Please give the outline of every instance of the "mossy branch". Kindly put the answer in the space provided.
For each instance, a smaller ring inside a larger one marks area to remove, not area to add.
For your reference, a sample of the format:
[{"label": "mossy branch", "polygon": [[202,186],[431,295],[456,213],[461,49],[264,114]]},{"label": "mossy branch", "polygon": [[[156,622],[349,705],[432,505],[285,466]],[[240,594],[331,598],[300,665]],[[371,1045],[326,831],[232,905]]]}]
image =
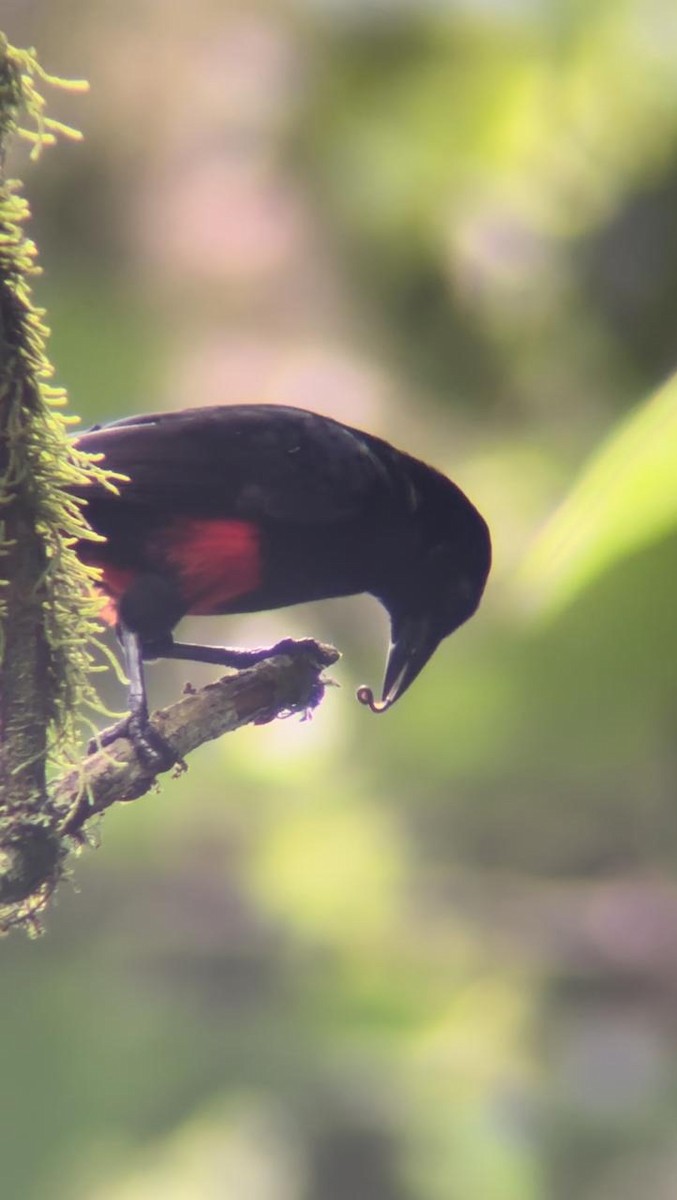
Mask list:
[{"label": "mossy branch", "polygon": [[76,707],[97,698],[89,677],[96,639],[96,607],[91,574],[75,557],[75,540],[96,536],[84,524],[80,508],[66,488],[86,478],[108,479],[92,460],[74,450],[67,437],[68,420],[61,411],[66,399],[64,391],[50,385],[53,371],[46,352],[47,331],[43,311],[32,301],[31,282],[38,273],[36,249],[23,230],[30,213],[17,181],[5,179],[6,150],[12,136],[25,136],[34,143],[32,157],[53,140],[58,124],[45,117],[45,104],[34,82],[60,83],[45,76],[32,52],[15,50],[0,33],[0,853],[17,842],[17,830],[31,829],[36,846],[49,824],[46,784],[48,760],[58,760],[74,737]]},{"label": "mossy branch", "polygon": [[[86,823],[115,803],[135,800],[154,788],[157,779],[140,761],[132,744],[123,736],[110,745],[92,754],[63,774],[52,786],[44,812],[47,822],[41,826],[32,821],[16,821],[0,847],[0,933],[20,924],[36,924],[62,875],[68,851],[75,845],[84,843]],[[184,771],[183,759],[201,745],[247,724],[261,724],[296,713],[308,716],[321,701],[327,681],[322,679],[322,672],[340,657],[334,647],[315,644],[311,650],[300,645],[294,655],[278,655],[247,669],[231,673],[152,715],[150,723],[173,749]]]}]

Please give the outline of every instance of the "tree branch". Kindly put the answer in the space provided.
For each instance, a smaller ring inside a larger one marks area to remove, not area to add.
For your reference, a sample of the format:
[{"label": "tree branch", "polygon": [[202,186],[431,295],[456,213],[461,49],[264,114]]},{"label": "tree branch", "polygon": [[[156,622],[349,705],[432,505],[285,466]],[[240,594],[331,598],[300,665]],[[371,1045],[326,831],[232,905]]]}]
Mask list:
[{"label": "tree branch", "polygon": [[82,702],[96,699],[91,677],[96,639],[96,604],[91,585],[91,571],[76,557],[75,546],[80,539],[94,537],[68,487],[98,475],[100,468],[75,450],[67,437],[67,421],[61,412],[66,393],[50,384],[54,372],[47,356],[45,314],[32,300],[32,282],[39,273],[36,247],[24,232],[30,211],[17,182],[5,178],[5,157],[9,142],[15,136],[33,143],[32,158],[59,133],[75,137],[75,132],[46,116],[38,82],[83,90],[82,83],[70,85],[47,76],[32,53],[14,49],[0,31],[0,919],[18,923],[22,918],[2,907],[30,894],[47,878],[57,878],[63,856],[60,842],[52,833],[46,778],[48,762],[63,761],[76,728],[75,712]]},{"label": "tree branch", "polygon": [[[85,823],[115,803],[136,800],[156,786],[156,777],[139,760],[131,741],[120,736],[112,744],[89,755],[54,783],[45,813],[46,824],[39,826],[32,822],[12,827],[11,836],[0,841],[0,930],[25,922],[43,911],[63,873],[66,856],[73,843],[83,843]],[[151,715],[151,725],[169,744],[179,759],[178,772],[186,769],[183,758],[199,746],[247,724],[262,724],[292,713],[310,714],[322,699],[327,682],[321,673],[340,658],[337,650],[328,645],[303,643],[298,646],[294,654],[275,656],[245,670],[233,672]]]}]

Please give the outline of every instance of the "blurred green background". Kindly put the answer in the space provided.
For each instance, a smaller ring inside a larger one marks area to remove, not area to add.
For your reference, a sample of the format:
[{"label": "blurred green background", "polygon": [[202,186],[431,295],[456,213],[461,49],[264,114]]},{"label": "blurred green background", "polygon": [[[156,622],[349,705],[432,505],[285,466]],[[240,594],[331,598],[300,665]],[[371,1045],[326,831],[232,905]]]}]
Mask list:
[{"label": "blurred green background", "polygon": [[[84,145],[64,144],[31,167],[19,153],[45,272],[37,296],[48,308],[58,375],[85,423],[163,407],[262,400],[303,405],[375,431],[450,472],[490,521],[496,564],[480,614],[448,643],[395,711],[377,719],[354,702],[355,685],[380,681],[387,627],[376,605],[363,598],[239,620],[194,622],[187,635],[252,645],[286,634],[317,634],[344,650],[337,681],[313,720],[244,731],[194,755],[187,777],[105,817],[98,849],[81,855],[40,940],[3,942],[0,981],[0,1193],[9,1200],[601,1200],[671,1200],[677,1193],[677,814],[676,798],[677,390],[668,380],[677,362],[677,10],[673,0],[307,0],[232,4],[224,0],[5,0],[3,27],[14,45],[35,45],[47,70],[91,80],[89,97],[52,97],[52,112],[85,130]],[[152,669],[153,699],[167,703],[187,678],[186,667]],[[121,690],[109,680],[103,694],[119,707]]]}]

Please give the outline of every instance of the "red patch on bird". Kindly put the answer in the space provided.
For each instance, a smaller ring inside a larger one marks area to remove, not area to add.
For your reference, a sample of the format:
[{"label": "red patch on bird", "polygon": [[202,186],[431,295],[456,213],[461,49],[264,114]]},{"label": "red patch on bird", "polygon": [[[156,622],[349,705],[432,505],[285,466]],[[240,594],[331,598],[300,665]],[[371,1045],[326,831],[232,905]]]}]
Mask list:
[{"label": "red patch on bird", "polygon": [[110,626],[115,626],[118,621],[118,602],[136,575],[134,570],[103,562],[101,557],[97,556],[96,549],[86,544],[78,550],[82,561],[94,566],[101,568],[102,574],[100,581],[94,582],[95,590],[103,597],[103,603],[97,614],[98,618]]},{"label": "red patch on bird", "polygon": [[182,594],[188,606],[188,612],[195,615],[214,615],[220,613],[233,600],[256,589],[261,581],[260,539],[256,526],[250,522],[230,519],[177,518],[163,532],[154,545],[161,544],[162,557],[176,572]]}]

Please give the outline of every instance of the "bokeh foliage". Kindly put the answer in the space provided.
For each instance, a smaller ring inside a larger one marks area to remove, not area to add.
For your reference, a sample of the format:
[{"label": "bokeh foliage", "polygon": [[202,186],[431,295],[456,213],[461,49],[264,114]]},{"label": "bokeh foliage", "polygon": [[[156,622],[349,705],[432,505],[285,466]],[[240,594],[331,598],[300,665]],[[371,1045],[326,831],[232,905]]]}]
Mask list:
[{"label": "bokeh foliage", "polygon": [[[102,849],[78,864],[79,895],[64,895],[46,940],[4,945],[1,1075],[12,1082],[0,1149],[11,1196],[236,1196],[245,1200],[459,1200],[482,1195],[497,1200],[622,1200],[675,1194],[677,867],[674,600],[677,584],[674,399],[677,214],[677,32],[671,0],[383,6],[379,16],[358,5],[257,5],[255,18],[205,0],[180,22],[140,4],[124,40],[100,4],[68,4],[79,20],[75,45],[59,36],[58,4],[39,6],[58,68],[88,75],[99,94],[86,143],[34,180],[56,357],[78,408],[93,419],[201,399],[266,398],[291,375],[293,399],[371,426],[447,468],[489,517],[497,564],[482,612],[442,650],[408,700],[381,721],[353,703],[353,685],[379,671],[382,630],[370,605],[353,602],[284,615],[274,629],[332,636],[345,652],[341,683],[310,728],[290,723],[245,733],[205,754],[160,797],[106,818]],[[285,252],[250,274],[228,275],[252,211],[259,215],[249,257],[268,239]],[[310,341],[341,355],[354,374],[320,375],[312,399],[306,388]],[[388,384],[359,413],[343,387],[365,364]],[[283,346],[273,384],[249,366],[233,328],[256,347]],[[225,159],[228,197],[243,187],[244,208],[208,214]],[[202,634],[264,641],[267,632],[225,625]],[[257,190],[283,182],[285,203],[260,208]],[[209,263],[190,259],[206,224],[215,244]],[[224,251],[218,240],[230,221],[238,226]],[[183,209],[162,207],[181,190]]]}]

